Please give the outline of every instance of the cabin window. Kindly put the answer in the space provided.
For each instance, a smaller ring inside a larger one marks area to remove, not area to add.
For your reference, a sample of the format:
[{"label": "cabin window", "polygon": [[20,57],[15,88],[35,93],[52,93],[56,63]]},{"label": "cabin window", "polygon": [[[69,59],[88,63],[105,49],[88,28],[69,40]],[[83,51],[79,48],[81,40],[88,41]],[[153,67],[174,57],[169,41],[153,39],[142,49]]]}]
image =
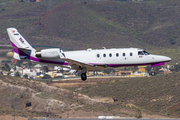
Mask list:
[{"label": "cabin window", "polygon": [[123,53],[123,56],[125,56],[125,53]]},{"label": "cabin window", "polygon": [[109,57],[112,57],[112,54],[110,52]]},{"label": "cabin window", "polygon": [[131,54],[130,52],[130,56],[133,56],[132,52]]},{"label": "cabin window", "polygon": [[120,56],[119,55],[119,53],[116,53],[116,57]]},{"label": "cabin window", "polygon": [[106,54],[103,54],[103,57],[106,57]]},{"label": "cabin window", "polygon": [[144,55],[144,54],[141,50],[140,52],[139,50],[138,55]]},{"label": "cabin window", "polygon": [[100,56],[100,54],[97,54],[97,58],[101,57]]}]

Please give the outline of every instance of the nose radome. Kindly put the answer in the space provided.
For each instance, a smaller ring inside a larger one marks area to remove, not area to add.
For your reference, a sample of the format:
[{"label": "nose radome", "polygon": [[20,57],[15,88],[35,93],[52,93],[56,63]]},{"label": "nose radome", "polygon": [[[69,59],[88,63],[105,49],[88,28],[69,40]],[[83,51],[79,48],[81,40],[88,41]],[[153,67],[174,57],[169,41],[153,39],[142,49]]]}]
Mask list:
[{"label": "nose radome", "polygon": [[171,59],[170,57],[163,56],[162,59],[164,62],[168,62],[172,60]]}]

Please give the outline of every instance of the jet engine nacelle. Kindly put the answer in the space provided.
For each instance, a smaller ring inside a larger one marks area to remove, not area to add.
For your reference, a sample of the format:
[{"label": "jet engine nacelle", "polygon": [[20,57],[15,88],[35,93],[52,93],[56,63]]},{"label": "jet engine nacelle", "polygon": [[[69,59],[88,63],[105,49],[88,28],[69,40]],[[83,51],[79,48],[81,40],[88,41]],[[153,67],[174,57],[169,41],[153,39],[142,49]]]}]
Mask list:
[{"label": "jet engine nacelle", "polygon": [[58,48],[54,48],[50,49],[44,49],[39,52],[36,52],[36,57],[39,58],[44,58],[51,59],[60,58],[60,54],[61,50]]}]

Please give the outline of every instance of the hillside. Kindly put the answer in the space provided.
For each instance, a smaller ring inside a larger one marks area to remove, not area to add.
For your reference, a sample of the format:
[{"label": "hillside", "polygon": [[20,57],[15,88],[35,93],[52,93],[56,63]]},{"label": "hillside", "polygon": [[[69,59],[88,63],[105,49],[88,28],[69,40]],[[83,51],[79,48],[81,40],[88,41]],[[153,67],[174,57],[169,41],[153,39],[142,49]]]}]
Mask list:
[{"label": "hillside", "polygon": [[[159,114],[171,117],[175,117],[179,118],[180,117],[179,113],[180,109],[180,94],[179,96],[180,88],[180,72],[176,73],[164,75],[152,77],[137,78],[133,78],[125,79],[126,80],[121,79],[114,81],[106,83],[93,86],[85,87],[80,91],[78,91],[79,93],[89,95],[87,96],[94,97],[112,97],[115,101],[116,104],[123,105],[127,107],[129,106],[135,108],[139,108],[142,110],[147,112]],[[113,106],[117,109],[119,108],[117,107]]]},{"label": "hillside", "polygon": [[72,2],[74,0],[61,0],[57,1],[53,0],[49,1],[43,0],[40,2],[35,3],[29,2],[25,2],[23,3],[18,0],[12,0],[4,4],[0,5],[1,30],[0,31],[1,40],[0,43],[7,43],[8,39],[6,31],[6,28],[11,27],[16,27],[32,44],[37,45],[48,45],[59,47],[78,49],[82,49],[90,47],[95,48],[100,48],[104,46],[108,48],[115,47],[137,47],[149,49],[166,48],[177,48],[179,45],[179,7],[180,1],[176,0],[172,1],[164,0],[146,0],[142,2],[110,1],[112,0],[102,1],[94,1],[88,0],[83,2],[79,0]]},{"label": "hillside", "polygon": [[109,48],[136,47],[145,49],[149,51],[153,54],[159,54],[168,56],[172,58],[171,65],[180,62],[179,58],[177,57],[180,50],[179,45],[180,38],[179,35],[179,18],[180,0],[175,0],[171,1],[167,0],[145,0],[141,2],[112,1],[112,0],[103,1],[85,0],[82,3],[82,0],[53,0],[49,1],[45,0],[41,0],[41,2],[19,2],[19,0],[9,0],[8,2],[4,0],[0,5],[0,20],[1,18],[0,27],[0,45],[10,44],[6,29],[9,27],[16,27],[26,39],[33,45],[37,47],[41,46],[48,47],[46,46],[60,47],[65,50],[72,49],[70,50],[93,48],[95,49],[104,47]]},{"label": "hillside", "polygon": [[109,48],[112,47],[140,47],[144,48],[159,47],[178,47],[179,43],[179,6],[180,2],[178,0],[174,1],[167,1],[162,0],[158,1],[147,1],[139,3],[133,2],[111,1],[92,2],[72,3],[65,3],[58,5],[47,12],[42,16],[40,22],[44,31],[48,34],[52,36],[57,37],[64,38],[69,40],[79,47],[100,47],[105,46]]},{"label": "hillside", "polygon": [[[103,101],[102,103],[96,100],[97,99],[92,99],[89,97],[81,94],[57,87],[50,86],[46,84],[41,82],[18,78],[14,77],[4,76],[0,75],[0,115],[13,115],[15,109],[15,111],[16,116],[27,117],[25,118],[36,117],[47,117],[45,116],[56,118],[67,118],[68,116],[72,118],[73,117],[75,118],[74,114],[77,117],[84,117],[89,118],[89,117],[85,111],[80,109],[84,106],[89,105],[94,105],[99,106],[99,104],[103,105]],[[91,117],[97,117],[99,113],[99,112],[103,113],[103,110],[102,112],[98,110],[97,113],[92,115]],[[86,114],[80,114],[82,113],[86,113]]]},{"label": "hillside", "polygon": [[[129,81],[129,80],[118,78],[89,78],[88,81],[81,81],[80,79],[76,80],[71,80],[75,83],[68,86],[78,86],[75,88],[70,88],[64,89],[59,86],[60,85],[65,82],[69,83],[71,81],[60,81],[58,86],[58,82],[53,82],[47,81],[48,85],[42,82],[14,77],[0,75],[0,116],[5,115],[14,116],[12,115],[20,116],[25,118],[44,117],[49,116],[47,117],[60,118],[96,118],[100,115],[111,115],[125,117],[136,117],[137,108],[131,106],[135,106],[129,102],[126,104],[124,104],[126,97],[122,102],[118,97],[114,96],[109,96],[113,90],[115,95],[117,93],[117,89],[111,89],[108,85],[109,90],[105,88],[101,91],[96,91],[95,97],[91,94],[89,95],[92,97],[78,93],[81,92],[88,93],[92,93],[94,91],[90,88],[96,88],[93,90],[97,90],[97,85],[101,89],[104,85],[108,84],[109,85],[113,83],[118,83],[119,80],[125,81]],[[157,113],[149,112],[149,106],[145,109],[140,109],[141,113],[144,118],[167,118],[166,116],[158,115]],[[109,93],[106,95],[102,95],[103,92]],[[132,86],[133,82],[127,86]],[[127,87],[125,90],[132,89]],[[171,117],[176,117],[176,115],[172,115]],[[66,87],[69,85],[67,83]],[[91,85],[91,87],[87,86]],[[142,80],[137,80],[140,81]]]}]

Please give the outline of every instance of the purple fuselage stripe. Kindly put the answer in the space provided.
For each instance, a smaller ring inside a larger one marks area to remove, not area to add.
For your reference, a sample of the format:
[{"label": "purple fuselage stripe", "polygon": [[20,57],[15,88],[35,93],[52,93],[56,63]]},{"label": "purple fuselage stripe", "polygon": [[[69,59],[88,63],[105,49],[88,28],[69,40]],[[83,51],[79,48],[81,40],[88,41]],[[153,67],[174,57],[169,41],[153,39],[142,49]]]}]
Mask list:
[{"label": "purple fuselage stripe", "polygon": [[[163,65],[166,63],[164,62],[168,62],[170,61],[165,61],[163,62],[150,63],[136,64],[106,64],[110,67],[119,67],[132,66],[138,66],[147,65],[151,65],[152,67],[156,66]],[[88,63],[91,65],[98,65],[96,66],[100,65],[100,66],[103,64],[99,63]],[[103,65],[105,65],[104,63]]]},{"label": "purple fuselage stripe", "polygon": [[[13,49],[15,53],[19,54],[18,47],[12,42],[11,43],[13,48],[14,46],[14,49]],[[16,48],[17,48],[17,49],[16,50]]]},{"label": "purple fuselage stripe", "polygon": [[103,63],[89,63],[89,65],[106,65]]},{"label": "purple fuselage stripe", "polygon": [[17,46],[12,42],[11,41],[12,47],[16,47],[17,49]]}]

